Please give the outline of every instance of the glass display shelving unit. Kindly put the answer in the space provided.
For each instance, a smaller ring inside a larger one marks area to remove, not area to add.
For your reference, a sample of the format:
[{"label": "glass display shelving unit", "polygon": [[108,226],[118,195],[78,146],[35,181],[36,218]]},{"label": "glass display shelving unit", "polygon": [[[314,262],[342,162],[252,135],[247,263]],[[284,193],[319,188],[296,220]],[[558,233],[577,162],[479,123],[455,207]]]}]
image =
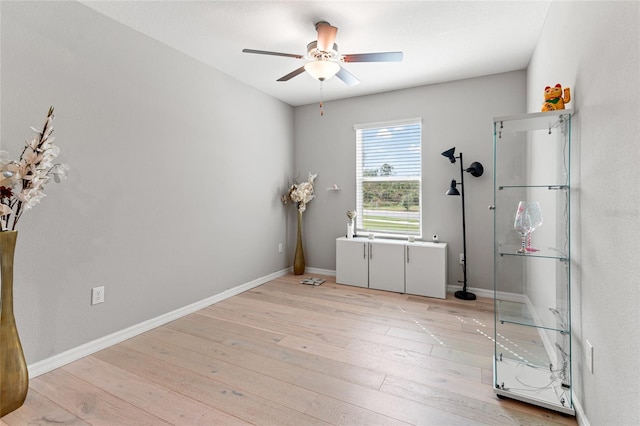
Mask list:
[{"label": "glass display shelving unit", "polygon": [[[572,397],[571,353],[570,272],[570,181],[571,109],[494,118],[494,212],[494,279],[495,319],[494,390],[498,397],[519,400],[575,416]],[[536,214],[520,210],[527,216],[516,224],[516,216],[522,201],[535,202],[539,209]]]}]

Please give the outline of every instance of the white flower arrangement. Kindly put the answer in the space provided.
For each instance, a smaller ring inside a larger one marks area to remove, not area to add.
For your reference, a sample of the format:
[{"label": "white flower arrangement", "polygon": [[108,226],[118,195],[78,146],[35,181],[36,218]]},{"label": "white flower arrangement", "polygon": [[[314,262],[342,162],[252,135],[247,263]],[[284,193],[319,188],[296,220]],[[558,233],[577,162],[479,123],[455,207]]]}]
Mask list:
[{"label": "white flower arrangement", "polygon": [[55,181],[59,182],[67,176],[69,169],[68,165],[53,163],[60,152],[59,148],[53,144],[54,139],[51,135],[53,131],[54,107],[50,107],[45,124],[42,131],[32,128],[36,135],[25,143],[25,147],[18,161],[9,160],[9,154],[5,151],[0,151],[0,225],[2,231],[15,230],[22,213],[36,205],[45,195],[43,191],[45,185],[53,175]]},{"label": "white flower arrangement", "polygon": [[303,213],[306,209],[306,204],[310,202],[315,197],[314,192],[314,180],[318,175],[309,173],[308,181],[300,183],[294,182],[290,187],[288,193],[281,196],[281,201],[285,204],[296,203],[300,213]]}]

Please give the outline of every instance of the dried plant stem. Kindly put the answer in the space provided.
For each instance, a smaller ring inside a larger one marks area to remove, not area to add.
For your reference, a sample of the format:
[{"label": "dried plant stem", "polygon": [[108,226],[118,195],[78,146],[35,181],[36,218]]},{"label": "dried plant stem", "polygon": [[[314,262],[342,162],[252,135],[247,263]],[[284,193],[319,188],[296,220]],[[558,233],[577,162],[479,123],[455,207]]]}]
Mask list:
[{"label": "dried plant stem", "polygon": [[[36,152],[40,151],[41,147],[47,140],[52,132],[51,125],[54,109],[52,105],[49,109],[45,123],[41,132],[39,132],[39,138],[35,150]],[[23,212],[24,204],[22,200],[17,200],[16,207],[13,216],[13,221],[11,230],[15,230],[18,222]],[[31,185],[31,181],[27,179],[22,179],[22,188],[27,188]],[[4,219],[6,227],[8,227],[10,219],[10,215],[7,215],[6,219]],[[27,149],[27,144],[22,153],[20,158],[22,158]]]}]

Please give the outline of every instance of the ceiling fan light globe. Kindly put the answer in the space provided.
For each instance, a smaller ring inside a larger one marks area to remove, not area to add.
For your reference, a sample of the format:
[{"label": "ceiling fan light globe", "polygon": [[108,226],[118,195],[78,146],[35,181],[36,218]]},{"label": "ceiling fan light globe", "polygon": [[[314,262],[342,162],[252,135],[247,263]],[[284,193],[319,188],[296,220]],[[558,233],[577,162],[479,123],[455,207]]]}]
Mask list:
[{"label": "ceiling fan light globe", "polygon": [[328,61],[312,61],[305,64],[304,69],[313,77],[318,80],[323,81],[327,80],[334,76],[340,69],[340,67],[337,63]]}]

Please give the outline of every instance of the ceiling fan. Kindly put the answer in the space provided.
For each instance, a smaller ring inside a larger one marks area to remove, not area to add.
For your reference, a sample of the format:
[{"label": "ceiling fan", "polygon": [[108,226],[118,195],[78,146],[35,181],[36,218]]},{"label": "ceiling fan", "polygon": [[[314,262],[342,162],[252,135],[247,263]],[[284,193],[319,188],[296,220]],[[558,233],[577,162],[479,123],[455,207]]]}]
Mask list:
[{"label": "ceiling fan", "polygon": [[352,54],[340,54],[335,40],[338,28],[331,25],[327,22],[321,21],[314,24],[318,35],[317,40],[310,42],[307,46],[307,55],[302,55],[250,49],[243,49],[243,52],[248,53],[290,57],[309,60],[305,65],[278,79],[277,81],[286,81],[306,71],[315,78],[321,81],[327,80],[335,75],[347,85],[352,86],[360,82],[356,77],[341,66],[339,62],[397,62],[403,60],[403,52],[387,52]]}]

